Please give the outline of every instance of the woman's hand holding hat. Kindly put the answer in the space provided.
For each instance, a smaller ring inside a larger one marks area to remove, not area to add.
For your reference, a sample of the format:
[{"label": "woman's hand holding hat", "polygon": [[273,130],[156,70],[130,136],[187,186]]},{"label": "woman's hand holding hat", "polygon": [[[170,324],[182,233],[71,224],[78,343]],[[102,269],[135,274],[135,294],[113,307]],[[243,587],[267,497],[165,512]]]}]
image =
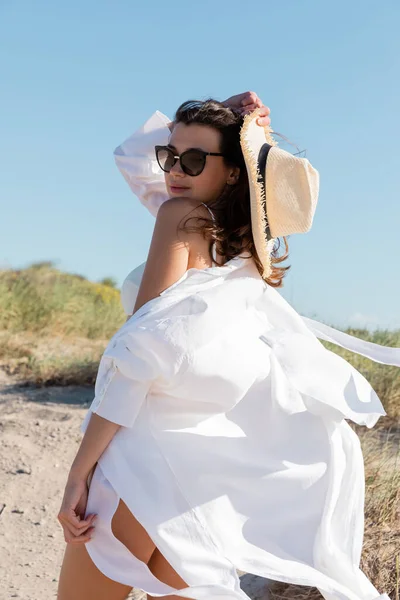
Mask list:
[{"label": "woman's hand holding hat", "polygon": [[237,111],[244,115],[249,113],[258,108],[261,108],[260,115],[256,122],[261,126],[266,126],[270,125],[271,120],[269,117],[271,111],[269,107],[265,106],[255,92],[249,91],[231,97],[221,103],[225,106]]}]

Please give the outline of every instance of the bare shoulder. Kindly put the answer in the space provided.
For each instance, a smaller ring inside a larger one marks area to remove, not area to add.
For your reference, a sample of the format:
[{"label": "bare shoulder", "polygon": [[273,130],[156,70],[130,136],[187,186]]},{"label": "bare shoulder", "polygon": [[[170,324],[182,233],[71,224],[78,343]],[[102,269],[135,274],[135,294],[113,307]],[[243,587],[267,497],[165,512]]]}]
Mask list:
[{"label": "bare shoulder", "polygon": [[209,211],[205,206],[197,201],[188,198],[172,197],[162,203],[157,214],[157,218],[177,220],[179,221],[185,217],[195,217],[202,216],[209,217]]},{"label": "bare shoulder", "polygon": [[[184,224],[188,218],[194,220],[189,220],[188,225],[190,227],[201,224],[195,220],[199,217],[210,220],[210,212],[207,207],[195,200],[184,198],[173,197],[166,202],[159,208],[163,210],[166,219],[171,219],[171,225],[175,227],[179,224]],[[180,230],[179,235],[180,239],[184,242],[189,252],[187,268],[195,268],[202,269],[212,266],[212,262],[210,254],[210,239],[206,232],[203,234],[200,230],[188,231],[184,231]]]},{"label": "bare shoulder", "polygon": [[197,207],[195,202],[187,198],[174,197],[163,202],[158,211],[146,264],[134,308],[134,312],[147,302],[154,298],[181,278],[189,267],[189,259],[193,245],[196,239],[202,237],[197,233],[178,231],[178,226],[185,222],[185,217],[198,216],[205,216],[203,211],[208,212],[204,206]]}]

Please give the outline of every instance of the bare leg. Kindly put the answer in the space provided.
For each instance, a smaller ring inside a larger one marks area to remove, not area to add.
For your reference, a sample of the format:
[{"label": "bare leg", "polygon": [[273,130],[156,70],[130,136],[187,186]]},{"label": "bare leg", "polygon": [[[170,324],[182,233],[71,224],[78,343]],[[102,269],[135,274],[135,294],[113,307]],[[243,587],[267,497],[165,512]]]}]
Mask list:
[{"label": "bare leg", "polygon": [[[156,546],[144,528],[136,519],[122,499],[120,499],[118,508],[113,517],[112,522],[112,530],[115,536],[138,558],[146,563],[152,573],[161,581],[173,587],[177,588],[188,587],[188,585],[171,566]],[[177,598],[184,600],[183,597],[172,595],[167,595],[168,600],[174,600]],[[147,594],[148,600],[161,600]]]},{"label": "bare leg", "polygon": [[128,549],[132,553],[140,560],[147,564],[156,548],[156,546],[144,528],[134,516],[121,498],[119,504],[113,516],[111,523],[111,528],[114,536],[122,542]]},{"label": "bare leg", "polygon": [[[189,586],[172,567],[161,553],[158,548],[156,548],[148,563],[148,566],[151,572],[161,581],[177,589]],[[182,600],[184,597],[173,595],[169,595],[165,598],[169,600]],[[147,593],[147,600],[161,600],[148,594]]]},{"label": "bare leg", "polygon": [[62,566],[59,579],[57,600],[90,600],[95,598],[97,600],[125,600],[132,588],[112,580],[105,576],[95,565],[87,552],[85,544],[70,544],[66,545]]},{"label": "bare leg", "polygon": [[[59,579],[58,600],[105,600],[125,600],[133,587],[124,585],[107,577],[96,567],[86,549],[85,544],[67,544]],[[111,521],[111,527],[114,534],[138,559],[146,563],[153,574],[161,581],[177,589],[189,586],[176,572],[161,553],[143,527],[132,514],[121,498]],[[168,595],[165,599],[172,600],[183,598],[173,595]],[[153,600],[153,597],[148,595],[149,600]]]}]

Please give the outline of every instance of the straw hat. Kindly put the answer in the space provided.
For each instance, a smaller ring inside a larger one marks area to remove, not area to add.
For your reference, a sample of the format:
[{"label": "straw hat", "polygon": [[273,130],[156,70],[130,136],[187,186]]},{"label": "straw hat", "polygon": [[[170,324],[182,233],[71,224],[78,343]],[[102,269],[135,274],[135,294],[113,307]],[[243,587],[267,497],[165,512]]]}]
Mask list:
[{"label": "straw hat", "polygon": [[264,269],[263,279],[271,274],[271,254],[276,238],[296,233],[304,233],[310,230],[317,204],[319,188],[319,173],[306,158],[297,157],[277,147],[277,142],[272,136],[273,130],[268,126],[259,126],[256,120],[260,112],[259,108],[245,116],[240,133],[240,141],[248,175],[250,194],[252,232],[256,250]]}]

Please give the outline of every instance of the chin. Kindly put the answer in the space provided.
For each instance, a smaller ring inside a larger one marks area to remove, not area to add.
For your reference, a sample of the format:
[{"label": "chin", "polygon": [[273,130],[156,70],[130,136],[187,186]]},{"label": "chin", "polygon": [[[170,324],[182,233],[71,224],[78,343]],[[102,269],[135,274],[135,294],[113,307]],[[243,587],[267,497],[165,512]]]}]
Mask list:
[{"label": "chin", "polygon": [[175,196],[187,196],[190,191],[190,189],[188,189],[176,190],[176,191],[169,188],[169,191],[170,195]]}]

